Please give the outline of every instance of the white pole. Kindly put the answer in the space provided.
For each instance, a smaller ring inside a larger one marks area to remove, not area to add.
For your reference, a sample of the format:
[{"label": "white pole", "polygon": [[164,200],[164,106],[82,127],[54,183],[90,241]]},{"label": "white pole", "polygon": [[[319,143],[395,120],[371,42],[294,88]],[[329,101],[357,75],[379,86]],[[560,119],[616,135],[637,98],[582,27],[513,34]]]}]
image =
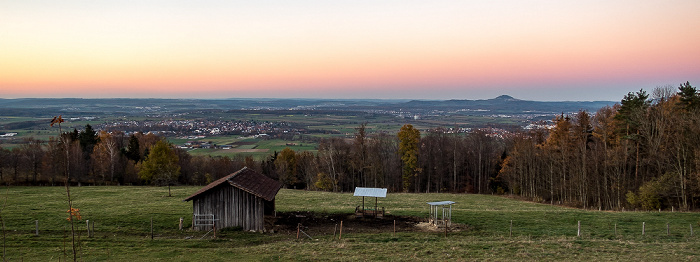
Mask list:
[{"label": "white pole", "polygon": [[452,205],[450,205],[449,217],[450,219],[450,224],[451,226],[451,221],[452,209]]}]

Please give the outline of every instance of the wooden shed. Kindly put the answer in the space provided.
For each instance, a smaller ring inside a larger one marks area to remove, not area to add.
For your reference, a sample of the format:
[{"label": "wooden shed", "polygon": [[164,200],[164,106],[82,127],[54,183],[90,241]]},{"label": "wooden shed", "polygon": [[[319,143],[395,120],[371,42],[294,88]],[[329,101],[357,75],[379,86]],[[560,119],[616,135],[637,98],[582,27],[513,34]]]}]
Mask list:
[{"label": "wooden shed", "polygon": [[183,201],[193,201],[193,229],[198,230],[209,230],[215,222],[216,228],[235,227],[240,227],[244,230],[264,231],[264,219],[266,215],[273,215],[275,208],[275,197],[282,185],[282,184],[268,177],[245,167],[239,171],[217,180],[204,187]]}]

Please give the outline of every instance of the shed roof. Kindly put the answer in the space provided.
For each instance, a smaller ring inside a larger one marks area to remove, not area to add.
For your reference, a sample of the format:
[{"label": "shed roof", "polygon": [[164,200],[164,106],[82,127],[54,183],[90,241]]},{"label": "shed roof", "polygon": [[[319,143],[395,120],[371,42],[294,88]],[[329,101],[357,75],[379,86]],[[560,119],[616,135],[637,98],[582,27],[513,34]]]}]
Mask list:
[{"label": "shed roof", "polygon": [[283,184],[268,177],[258,173],[246,167],[243,168],[243,169],[215,181],[202,188],[190,196],[183,200],[184,201],[193,200],[203,193],[212,189],[226,182],[229,184],[256,196],[264,199],[268,201],[272,201]]},{"label": "shed roof", "polygon": [[432,206],[448,205],[455,204],[455,202],[451,201],[440,201],[436,202],[428,202],[426,203]]},{"label": "shed roof", "polygon": [[387,192],[387,188],[374,188],[356,187],[355,189],[354,196],[379,197],[386,197]]}]

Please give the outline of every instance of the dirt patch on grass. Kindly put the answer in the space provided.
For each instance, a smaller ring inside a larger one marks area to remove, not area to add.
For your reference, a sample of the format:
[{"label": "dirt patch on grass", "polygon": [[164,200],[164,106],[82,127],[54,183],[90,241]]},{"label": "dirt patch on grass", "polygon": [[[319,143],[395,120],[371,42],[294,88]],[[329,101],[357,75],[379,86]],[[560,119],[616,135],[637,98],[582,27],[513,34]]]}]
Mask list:
[{"label": "dirt patch on grass", "polygon": [[[444,227],[437,227],[426,222],[424,218],[387,215],[383,217],[376,218],[372,217],[358,217],[353,214],[323,214],[311,212],[285,212],[283,213],[277,213],[277,218],[271,218],[267,225],[272,227],[275,233],[288,234],[296,235],[297,231],[297,226],[301,224],[301,229],[309,235],[314,236],[339,234],[341,220],[343,227],[343,233],[389,233],[393,232],[395,224],[396,232],[439,232],[444,230]],[[466,225],[458,225],[453,223],[448,230],[451,232],[466,230]]]}]

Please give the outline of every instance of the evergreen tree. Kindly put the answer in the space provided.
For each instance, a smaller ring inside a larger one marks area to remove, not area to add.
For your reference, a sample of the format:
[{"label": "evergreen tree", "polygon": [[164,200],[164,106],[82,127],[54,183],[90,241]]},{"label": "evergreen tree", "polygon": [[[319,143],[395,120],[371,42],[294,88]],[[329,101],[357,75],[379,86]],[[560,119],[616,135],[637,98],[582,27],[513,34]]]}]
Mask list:
[{"label": "evergreen tree", "polygon": [[407,192],[411,183],[411,178],[417,175],[419,171],[418,164],[418,159],[420,136],[420,131],[416,129],[410,124],[403,125],[398,133],[399,143],[399,154],[403,163],[403,172],[402,179],[404,192]]},{"label": "evergreen tree", "polygon": [[91,125],[87,124],[84,131],[80,132],[79,131],[78,137],[81,147],[83,150],[83,152],[90,153],[93,151],[94,146],[98,143],[99,139],[97,132],[93,129]]},{"label": "evergreen tree", "polygon": [[133,161],[138,163],[141,159],[140,151],[140,147],[138,138],[134,135],[131,135],[126,149],[123,153],[127,158],[128,159],[133,160]]},{"label": "evergreen tree", "polygon": [[689,82],[680,85],[679,89],[678,94],[680,98],[679,104],[684,108],[689,111],[700,109],[700,95],[695,87],[691,86]]}]

